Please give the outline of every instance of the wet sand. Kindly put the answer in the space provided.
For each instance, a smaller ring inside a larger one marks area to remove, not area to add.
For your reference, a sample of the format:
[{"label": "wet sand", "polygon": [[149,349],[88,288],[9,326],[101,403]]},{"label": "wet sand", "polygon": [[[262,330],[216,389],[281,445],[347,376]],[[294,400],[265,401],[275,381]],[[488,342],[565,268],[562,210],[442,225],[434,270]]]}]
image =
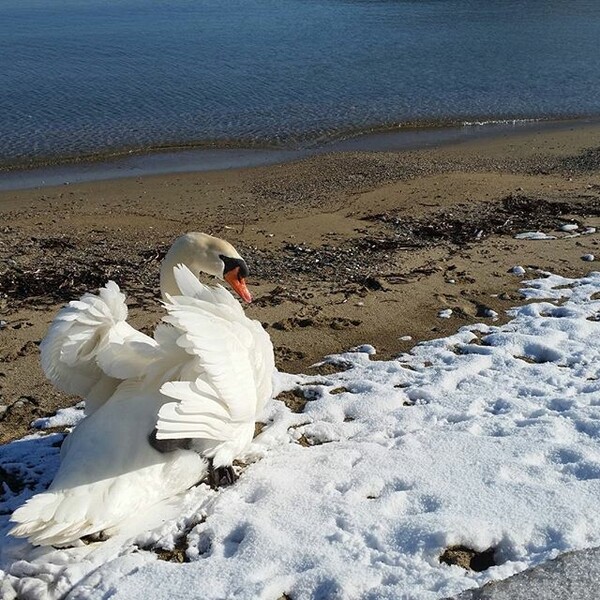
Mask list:
[{"label": "wet sand", "polygon": [[[518,293],[523,278],[509,272],[517,264],[527,269],[525,278],[539,277],[539,270],[580,277],[598,266],[581,258],[588,253],[600,257],[600,234],[573,235],[560,229],[564,223],[577,224],[581,233],[588,227],[600,228],[600,125],[575,125],[561,129],[540,128],[412,152],[334,153],[285,164],[235,170],[140,177],[0,193],[0,347],[0,443],[22,436],[32,420],[78,400],[58,393],[45,380],[39,366],[38,344],[59,306],[87,291],[92,291],[112,277],[129,297],[131,322],[149,332],[161,315],[158,299],[158,263],[172,239],[188,230],[204,231],[229,239],[247,260],[252,273],[249,283],[256,300],[246,311],[265,325],[276,347],[277,367],[290,371],[311,371],[311,365],[325,356],[365,343],[374,345],[382,358],[406,351],[421,340],[442,336],[473,322],[502,323],[507,309],[522,302]],[[515,233],[540,230],[557,237],[552,240],[518,240]],[[452,308],[450,319],[437,317],[440,309]],[[490,310],[500,314],[496,322],[490,316]]]}]

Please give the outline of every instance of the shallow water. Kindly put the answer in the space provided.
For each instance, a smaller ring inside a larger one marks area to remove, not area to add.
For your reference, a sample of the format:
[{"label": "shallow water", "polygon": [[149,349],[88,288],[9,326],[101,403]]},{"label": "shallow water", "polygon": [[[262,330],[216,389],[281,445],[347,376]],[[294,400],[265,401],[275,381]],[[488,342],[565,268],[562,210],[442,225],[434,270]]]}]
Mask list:
[{"label": "shallow water", "polygon": [[322,139],[336,133],[392,123],[484,120],[491,118],[531,118],[600,114],[600,1],[574,0],[568,3],[548,0],[228,0],[147,0],[5,0],[2,4],[0,50],[0,161],[11,163],[21,158],[101,152],[117,148],[218,140],[246,145],[279,142],[289,145]]}]

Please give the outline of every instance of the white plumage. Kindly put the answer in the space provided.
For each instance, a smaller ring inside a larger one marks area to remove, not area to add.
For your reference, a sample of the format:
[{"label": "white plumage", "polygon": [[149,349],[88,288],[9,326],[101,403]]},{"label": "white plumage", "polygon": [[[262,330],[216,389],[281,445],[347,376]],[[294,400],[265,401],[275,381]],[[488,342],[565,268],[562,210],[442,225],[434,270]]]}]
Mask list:
[{"label": "white plumage", "polygon": [[131,327],[126,321],[128,314],[125,298],[116,283],[109,281],[96,295],[87,293],[79,301],[73,301],[59,311],[40,346],[42,369],[50,381],[59,389],[69,394],[75,394],[86,399],[85,409],[86,415],[90,415],[110,397],[120,381],[139,376],[153,359],[157,345],[154,340]]},{"label": "white plumage", "polygon": [[273,351],[269,336],[258,322],[246,318],[240,305],[227,290],[221,287],[211,289],[202,285],[184,265],[174,269],[177,284],[186,295],[169,298],[165,306],[169,314],[163,320],[182,333],[175,343],[197,360],[197,378],[192,381],[167,382],[161,388],[162,394],[178,401],[164,404],[159,412],[157,426],[157,439],[192,438],[201,440],[203,455],[212,458],[215,467],[230,465],[236,456],[246,448],[253,436],[256,416],[270,396],[274,366]]},{"label": "white plumage", "polygon": [[[271,394],[274,363],[271,341],[259,323],[247,318],[238,301],[224,288],[202,285],[187,266],[223,277],[223,263],[219,273],[214,255],[245,264],[230,244],[204,234],[188,234],[176,241],[161,267],[161,285],[167,313],[150,338],[128,325],[125,298],[115,283],[110,282],[96,294],[86,294],[60,311],[41,345],[41,359],[45,374],[60,390],[86,397],[86,416],[66,439],[61,450],[61,465],[48,491],[37,495],[15,511],[10,519],[16,524],[11,533],[39,545],[67,545],[81,537],[99,532],[114,533],[130,516],[191,487],[206,475],[208,457],[216,467],[229,466],[252,441],[256,417]],[[192,438],[196,451],[181,448],[160,453],[148,440],[154,430],[157,440]],[[243,278],[234,273],[233,286],[249,299]]]}]

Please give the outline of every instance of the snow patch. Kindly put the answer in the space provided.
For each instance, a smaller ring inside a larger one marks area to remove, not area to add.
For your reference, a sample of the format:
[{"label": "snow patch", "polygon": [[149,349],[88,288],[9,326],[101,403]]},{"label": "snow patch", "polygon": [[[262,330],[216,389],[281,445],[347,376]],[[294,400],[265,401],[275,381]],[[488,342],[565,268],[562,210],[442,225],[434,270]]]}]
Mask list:
[{"label": "snow patch", "polygon": [[61,409],[60,408],[54,416],[39,418],[32,422],[32,426],[39,429],[44,429],[60,427],[74,427],[78,422],[84,418],[84,402],[80,402],[74,406]]},{"label": "snow patch", "polygon": [[[0,499],[0,575],[3,597],[129,600],[203,598],[276,599],[286,594],[295,600],[322,598],[409,598],[427,600],[448,597],[495,579],[501,579],[567,551],[600,545],[600,360],[600,272],[576,280],[553,275],[527,282],[523,294],[532,302],[509,312],[513,320],[502,326],[479,324],[462,328],[454,335],[421,343],[395,360],[375,361],[368,352],[347,352],[326,360],[349,367],[344,372],[313,376],[278,373],[276,390],[310,389],[310,397],[301,413],[292,412],[282,401],[270,401],[260,419],[264,427],[245,456],[240,479],[233,486],[214,491],[203,483],[131,520],[127,530],[105,541],[67,549],[37,548],[7,536],[9,513],[34,493],[46,488],[57,467],[61,434],[29,437],[0,447],[0,467],[7,475]],[[477,573],[439,562],[447,548],[463,546],[483,553],[492,548],[496,565]],[[188,562],[182,564],[158,559],[177,547]]]}]

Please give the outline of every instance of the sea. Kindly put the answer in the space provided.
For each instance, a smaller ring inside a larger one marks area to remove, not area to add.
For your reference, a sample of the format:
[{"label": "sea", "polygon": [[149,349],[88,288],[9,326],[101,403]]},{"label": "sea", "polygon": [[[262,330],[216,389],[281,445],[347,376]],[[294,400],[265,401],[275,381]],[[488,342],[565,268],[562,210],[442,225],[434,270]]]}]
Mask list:
[{"label": "sea", "polygon": [[490,123],[517,123],[548,119],[574,119],[600,116],[600,0],[245,0],[2,0],[0,7],[0,166],[142,150],[199,147],[232,150],[246,148],[299,150],[353,137],[364,132],[446,127],[480,127]]}]

